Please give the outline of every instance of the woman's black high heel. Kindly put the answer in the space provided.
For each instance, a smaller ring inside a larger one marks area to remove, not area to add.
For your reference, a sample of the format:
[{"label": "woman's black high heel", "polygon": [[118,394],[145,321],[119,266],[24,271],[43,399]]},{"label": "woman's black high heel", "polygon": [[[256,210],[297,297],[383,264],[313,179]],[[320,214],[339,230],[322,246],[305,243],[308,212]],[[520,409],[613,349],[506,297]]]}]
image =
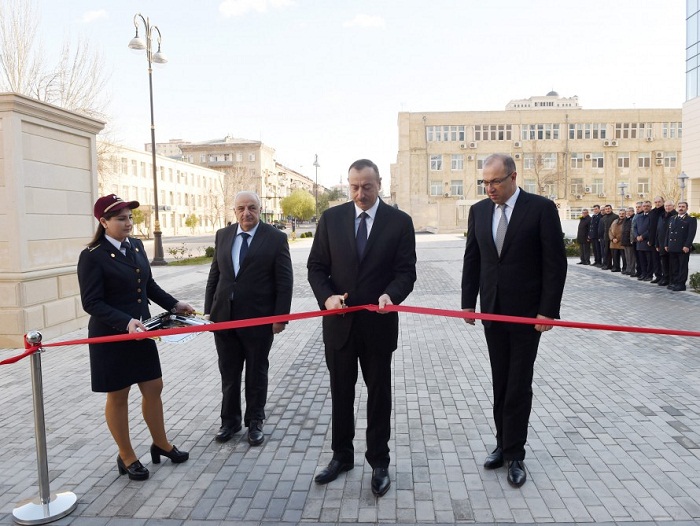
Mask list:
[{"label": "woman's black high heel", "polygon": [[137,460],[133,463],[128,466],[125,465],[122,459],[118,455],[117,460],[117,464],[120,475],[128,474],[129,479],[134,480],[145,480],[149,478],[149,471]]},{"label": "woman's black high heel", "polygon": [[179,451],[173,444],[172,450],[168,452],[162,449],[154,444],[153,443],[150,449],[153,464],[160,464],[160,457],[163,456],[168,458],[174,463],[180,463],[185,462],[189,457],[189,452]]}]

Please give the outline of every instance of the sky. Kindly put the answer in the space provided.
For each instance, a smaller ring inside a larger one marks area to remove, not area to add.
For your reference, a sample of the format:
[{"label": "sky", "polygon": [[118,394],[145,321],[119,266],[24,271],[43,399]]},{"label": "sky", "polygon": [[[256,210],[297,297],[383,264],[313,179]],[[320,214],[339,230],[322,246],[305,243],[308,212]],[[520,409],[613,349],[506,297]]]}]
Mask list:
[{"label": "sky", "polygon": [[42,47],[49,61],[65,40],[87,39],[101,54],[108,77],[108,137],[122,144],[141,149],[150,139],[148,67],[144,51],[140,55],[126,47],[134,34],[134,14],[140,13],[160,29],[167,64],[153,67],[153,81],[156,142],[180,139],[197,142],[230,136],[261,141],[275,149],[277,161],[314,179],[313,161],[318,154],[318,182],[328,187],[345,179],[348,166],[359,157],[376,161],[388,191],[390,164],[396,161],[398,138],[398,112],[504,110],[508,101],[556,91],[563,97],[577,95],[583,108],[681,108],[685,95],[685,2],[681,0],[429,0],[140,0],[34,0],[37,9]]}]

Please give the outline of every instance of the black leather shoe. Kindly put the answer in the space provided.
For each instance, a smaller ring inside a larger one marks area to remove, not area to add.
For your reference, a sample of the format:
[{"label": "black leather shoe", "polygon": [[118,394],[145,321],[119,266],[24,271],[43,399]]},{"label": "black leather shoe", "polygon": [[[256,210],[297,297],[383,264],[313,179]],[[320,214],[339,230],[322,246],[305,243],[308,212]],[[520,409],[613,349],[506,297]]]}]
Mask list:
[{"label": "black leather shoe", "polygon": [[672,291],[685,291],[686,289],[687,288],[683,285],[673,285],[668,288]]},{"label": "black leather shoe", "polygon": [[492,453],[487,456],[483,466],[487,469],[494,469],[502,467],[504,464],[503,454],[501,448],[497,447]]},{"label": "black leather shoe", "polygon": [[633,278],[637,278],[639,276],[634,272],[630,273],[629,276]]},{"label": "black leather shoe", "polygon": [[653,280],[654,279],[650,276],[646,276],[648,277],[643,278],[643,281],[648,282],[652,282]]},{"label": "black leather shoe", "polygon": [[327,467],[317,474],[314,480],[317,484],[326,484],[336,479],[340,473],[354,469],[354,464],[350,463],[343,463],[334,459],[330,461]]},{"label": "black leather shoe", "polygon": [[663,280],[662,278],[662,280],[658,282],[658,286],[667,286],[669,285],[669,281],[667,280]]},{"label": "black leather shoe", "polygon": [[129,479],[134,480],[145,480],[149,478],[149,471],[137,460],[128,466],[127,467],[119,456],[117,456],[117,464],[120,475],[128,474]]},{"label": "black leather shoe", "polygon": [[252,420],[248,428],[248,441],[251,446],[257,446],[261,445],[264,441],[263,426],[262,421],[256,420]]},{"label": "black leather shoe", "polygon": [[152,461],[155,465],[160,463],[160,457],[163,456],[168,458],[174,463],[182,463],[189,459],[189,453],[185,451],[179,451],[174,444],[172,448],[169,452],[162,449],[154,444],[152,444],[150,450]]},{"label": "black leather shoe", "polygon": [[600,267],[602,271],[603,270],[609,270],[610,267],[609,267],[605,265],[604,265]]},{"label": "black leather shoe", "polygon": [[610,272],[621,272],[621,270],[619,269],[614,268],[610,270],[612,271]]},{"label": "black leather shoe", "polygon": [[526,473],[524,467],[524,465],[522,461],[515,460],[508,463],[508,474],[507,479],[510,484],[515,487],[520,487],[525,483],[526,479]]},{"label": "black leather shoe", "polygon": [[660,278],[656,277],[658,278],[653,278],[651,281],[651,283],[655,284],[660,282],[661,281]]},{"label": "black leather shoe", "polygon": [[241,424],[235,427],[227,426],[221,426],[219,430],[215,436],[215,440],[222,443],[228,441],[232,438],[234,434],[241,430]]},{"label": "black leather shoe", "polygon": [[389,475],[388,468],[374,468],[372,472],[371,486],[373,494],[378,497],[383,496],[388,490],[391,484]]}]

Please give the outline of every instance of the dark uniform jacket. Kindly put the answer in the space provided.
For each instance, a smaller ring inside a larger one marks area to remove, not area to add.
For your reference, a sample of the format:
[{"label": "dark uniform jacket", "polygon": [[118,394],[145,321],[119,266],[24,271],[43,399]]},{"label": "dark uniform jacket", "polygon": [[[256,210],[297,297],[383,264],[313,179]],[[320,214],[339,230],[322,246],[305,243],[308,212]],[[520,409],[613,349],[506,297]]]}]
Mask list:
[{"label": "dark uniform jacket", "polygon": [[694,249],[693,244],[697,229],[697,219],[686,213],[683,218],[677,215],[669,222],[668,232],[666,238],[665,244],[668,248],[668,252],[675,253],[682,252],[683,247],[687,247],[691,252]]},{"label": "dark uniform jacket", "polygon": [[149,309],[149,301],[153,301],[169,312],[176,305],[177,300],[158,286],[153,279],[143,243],[138,239],[129,237],[135,259],[134,263],[126,257],[105,238],[95,247],[87,248],[81,252],[78,265],[78,273],[83,309],[91,316],[88,327],[90,337],[126,333],[128,324],[132,318],[144,321],[151,317]]}]

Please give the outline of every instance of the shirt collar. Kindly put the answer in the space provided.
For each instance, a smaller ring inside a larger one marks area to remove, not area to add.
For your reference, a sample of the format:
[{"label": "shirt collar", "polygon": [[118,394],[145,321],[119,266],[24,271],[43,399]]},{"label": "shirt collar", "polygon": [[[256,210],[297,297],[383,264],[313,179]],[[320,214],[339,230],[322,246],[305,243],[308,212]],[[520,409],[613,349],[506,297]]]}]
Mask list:
[{"label": "shirt collar", "polygon": [[255,227],[248,231],[244,231],[240,228],[240,224],[238,225],[237,232],[237,236],[240,236],[241,233],[245,232],[250,235],[251,240],[252,238],[255,234],[260,224],[260,222],[258,222]]},{"label": "shirt collar", "polygon": [[[106,234],[104,234],[105,239],[109,241],[117,250],[121,250],[121,242],[110,236]],[[128,236],[124,241],[130,245],[131,245]]]},{"label": "shirt collar", "polygon": [[[375,201],[374,205],[364,212],[373,220],[376,215],[376,214],[379,204],[380,201],[379,196]],[[359,216],[363,211],[362,209],[355,204],[354,203],[355,209],[355,218],[359,217]]]}]

